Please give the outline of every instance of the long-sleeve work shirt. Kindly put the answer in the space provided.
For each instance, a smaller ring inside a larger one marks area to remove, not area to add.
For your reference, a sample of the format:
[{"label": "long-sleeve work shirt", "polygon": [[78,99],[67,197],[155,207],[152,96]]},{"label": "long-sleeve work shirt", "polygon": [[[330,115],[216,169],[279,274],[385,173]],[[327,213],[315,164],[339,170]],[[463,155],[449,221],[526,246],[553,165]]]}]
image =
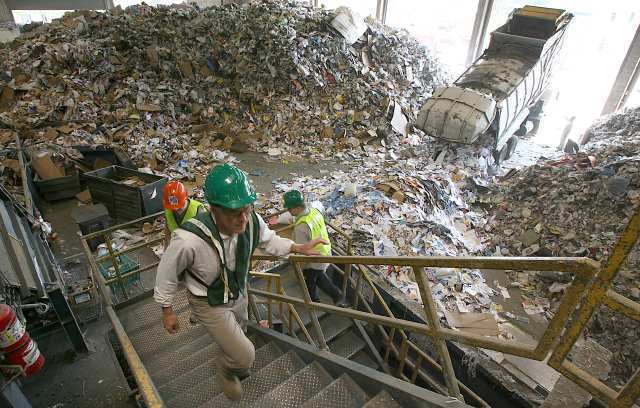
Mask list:
[{"label": "long-sleeve work shirt", "polygon": [[[171,240],[157,268],[156,283],[154,290],[154,297],[156,301],[164,306],[171,306],[176,293],[179,279],[183,273],[186,288],[195,296],[206,296],[208,288],[197,282],[188,272],[184,273],[187,269],[206,282],[210,284],[218,278],[220,273],[220,263],[217,252],[206,242],[196,235],[183,229],[178,228],[172,233]],[[258,247],[270,255],[281,256],[288,255],[294,242],[288,239],[279,237],[274,231],[270,230],[262,218],[258,215],[260,237]],[[228,268],[235,269],[237,240],[237,234],[230,236],[220,234],[222,239]]]}]

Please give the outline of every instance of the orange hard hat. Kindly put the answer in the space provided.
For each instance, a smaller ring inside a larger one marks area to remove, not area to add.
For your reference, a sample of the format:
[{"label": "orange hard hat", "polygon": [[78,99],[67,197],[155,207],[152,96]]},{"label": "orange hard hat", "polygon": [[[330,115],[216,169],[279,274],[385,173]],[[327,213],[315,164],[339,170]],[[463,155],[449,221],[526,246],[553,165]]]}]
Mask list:
[{"label": "orange hard hat", "polygon": [[174,180],[167,183],[164,188],[163,197],[163,205],[165,209],[174,210],[178,210],[182,209],[185,205],[188,199],[188,194],[186,188],[182,182]]}]

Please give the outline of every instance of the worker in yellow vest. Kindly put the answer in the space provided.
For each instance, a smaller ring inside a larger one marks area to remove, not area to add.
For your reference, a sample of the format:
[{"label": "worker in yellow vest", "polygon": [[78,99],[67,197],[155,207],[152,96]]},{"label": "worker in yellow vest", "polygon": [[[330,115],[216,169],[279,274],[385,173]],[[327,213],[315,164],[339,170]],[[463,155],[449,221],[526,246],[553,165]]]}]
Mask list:
[{"label": "worker in yellow vest", "polygon": [[[315,239],[322,239],[329,244],[318,244],[314,249],[319,252],[321,256],[331,256],[331,246],[323,215],[319,210],[306,204],[300,191],[296,190],[290,190],[284,194],[284,205],[287,211],[278,217],[272,217],[269,222],[271,226],[279,224],[295,224],[293,237],[295,242],[301,244],[309,242]],[[318,288],[329,294],[338,307],[347,307],[344,295],[340,289],[333,283],[327,275],[328,263],[310,263],[302,266],[305,280],[312,301],[316,302],[320,301]]]},{"label": "worker in yellow vest", "polygon": [[181,225],[201,212],[206,212],[206,209],[201,202],[189,198],[186,188],[182,182],[174,180],[167,183],[164,188],[163,195],[163,205],[165,212],[166,223],[165,234],[165,249],[171,239],[171,233]]}]

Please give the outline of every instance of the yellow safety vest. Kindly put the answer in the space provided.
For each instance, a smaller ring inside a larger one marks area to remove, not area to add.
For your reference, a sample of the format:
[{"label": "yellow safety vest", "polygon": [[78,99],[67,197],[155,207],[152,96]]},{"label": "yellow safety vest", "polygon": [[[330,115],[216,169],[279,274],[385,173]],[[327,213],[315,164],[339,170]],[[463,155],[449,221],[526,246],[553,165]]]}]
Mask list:
[{"label": "yellow safety vest", "polygon": [[[194,199],[190,199],[186,212],[180,224],[183,224],[189,220],[197,215],[199,207],[203,205],[202,203]],[[172,210],[165,209],[165,214],[167,226],[170,232],[172,232],[179,227]]]},{"label": "yellow safety vest", "polygon": [[[311,208],[307,214],[299,217],[296,219],[295,226],[305,222],[309,226],[311,234],[311,240],[321,238],[330,243],[323,215],[317,209]],[[313,248],[318,251],[323,256],[328,256],[331,252],[331,243],[327,244],[329,245],[319,244]]]}]

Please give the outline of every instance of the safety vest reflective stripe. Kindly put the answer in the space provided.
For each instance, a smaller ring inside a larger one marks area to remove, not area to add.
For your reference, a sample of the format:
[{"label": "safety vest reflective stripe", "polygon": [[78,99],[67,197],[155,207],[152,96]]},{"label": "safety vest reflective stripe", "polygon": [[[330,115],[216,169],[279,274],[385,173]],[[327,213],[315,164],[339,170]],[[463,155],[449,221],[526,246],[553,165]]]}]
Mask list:
[{"label": "safety vest reflective stripe", "polygon": [[[184,216],[181,225],[197,215],[199,207],[203,205],[202,203],[196,200],[190,199],[186,212]],[[179,226],[175,218],[173,211],[165,208],[165,215],[167,227],[171,233]]]},{"label": "safety vest reflective stripe", "polygon": [[[195,226],[199,230],[207,237],[217,253],[220,260],[220,276],[224,288],[222,298],[222,302],[223,304],[228,302],[231,294],[231,289],[229,285],[229,276],[228,274],[229,268],[227,264],[227,258],[225,253],[223,244],[215,237],[210,228],[196,217],[195,217],[182,224],[184,228],[190,224]],[[254,248],[254,238],[256,233],[255,228],[258,228],[254,220],[254,216],[250,216],[247,228],[250,248],[246,253],[244,259],[240,259],[239,253],[236,253],[236,270],[239,264],[249,265],[249,260]],[[246,273],[249,271],[232,271],[232,273]],[[208,292],[206,296],[210,296]]]},{"label": "safety vest reflective stripe", "polygon": [[[307,214],[297,218],[295,225],[298,225],[305,222],[309,227],[311,234],[311,240],[321,238],[330,243],[323,215],[317,209],[311,208]],[[326,256],[330,255],[331,251],[331,244],[326,245],[322,244],[318,244],[315,248],[321,255]]]}]

